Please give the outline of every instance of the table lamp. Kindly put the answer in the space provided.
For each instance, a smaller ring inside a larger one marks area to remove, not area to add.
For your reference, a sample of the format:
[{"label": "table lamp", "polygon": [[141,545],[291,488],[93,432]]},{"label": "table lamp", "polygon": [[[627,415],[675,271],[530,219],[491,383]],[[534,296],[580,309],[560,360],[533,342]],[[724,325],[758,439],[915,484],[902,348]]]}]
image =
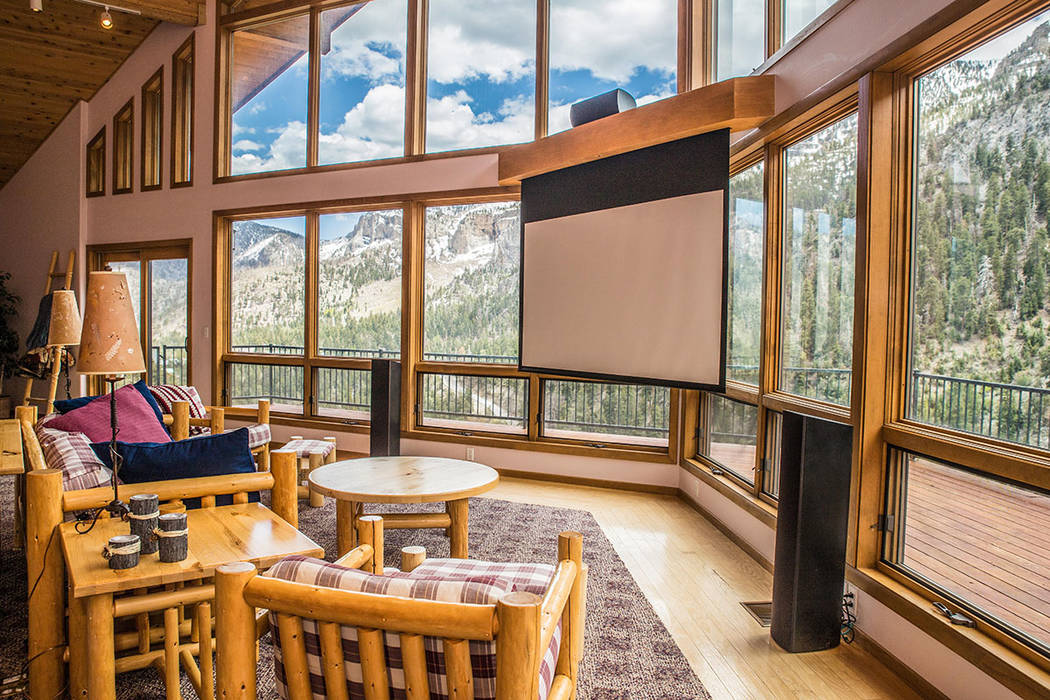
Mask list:
[{"label": "table lamp", "polygon": [[143,374],[146,370],[135,313],[125,274],[108,270],[90,273],[85,298],[85,309],[80,343],[79,373],[87,375],[102,376],[109,387],[111,428],[110,453],[113,467],[111,477],[114,495],[112,502],[104,508],[114,517],[124,517],[129,511],[129,507],[118,499],[117,479],[122,460],[116,446],[118,430],[115,383],[127,374]]},{"label": "table lamp", "polygon": [[[49,402],[46,413],[51,413],[59,375],[66,347],[79,345],[82,331],[81,319],[75,295],[72,290],[63,289],[53,291],[47,345],[51,355],[52,369],[49,392]],[[68,372],[67,374],[67,396],[68,394]]]}]

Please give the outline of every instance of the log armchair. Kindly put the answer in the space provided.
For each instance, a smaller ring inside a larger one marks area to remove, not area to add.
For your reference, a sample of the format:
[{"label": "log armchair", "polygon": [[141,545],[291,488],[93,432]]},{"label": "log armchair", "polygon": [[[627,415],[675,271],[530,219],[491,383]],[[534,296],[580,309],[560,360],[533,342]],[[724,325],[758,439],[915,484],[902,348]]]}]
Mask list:
[{"label": "log armchair", "polygon": [[[378,700],[400,697],[416,700],[445,697],[455,700],[567,700],[576,697],[577,670],[582,650],[587,567],[582,562],[582,539],[579,533],[562,533],[558,541],[558,566],[505,564],[456,560],[425,560],[420,548],[406,548],[401,559],[405,572],[382,568],[382,519],[369,515],[358,521],[360,545],[332,564],[302,557],[289,557],[262,575],[251,564],[237,563],[217,568],[215,580],[217,698],[255,699],[257,682],[257,637],[269,628],[274,634],[276,685],[281,696],[290,700],[361,697]],[[257,625],[257,609],[269,609],[268,624]]]},{"label": "log armchair", "polygon": [[[223,407],[203,405],[195,388],[170,385],[161,385],[149,387],[163,412],[163,421],[174,439],[179,440],[201,434],[218,434],[225,431],[225,411]],[[270,469],[270,401],[261,398],[249,415],[243,418],[249,422],[250,445],[260,472]]]},{"label": "log armchair", "polygon": [[[30,697],[52,698],[60,695],[64,689],[69,645],[91,643],[85,640],[67,639],[66,615],[84,614],[72,602],[66,587],[66,566],[58,531],[68,514],[104,506],[114,495],[108,486],[63,491],[63,473],[48,467],[28,411],[20,417],[25,452],[30,468],[26,476],[26,552],[28,583],[30,592],[28,604],[28,645]],[[136,493],[156,493],[160,499],[162,512],[181,509],[183,499],[200,498],[202,508],[215,508],[217,496],[230,496],[234,504],[248,504],[250,492],[270,491],[272,511],[295,528],[298,524],[298,501],[296,489],[296,457],[294,451],[277,455],[271,472],[256,472],[121,485],[117,491],[124,502]],[[114,650],[120,657],[116,670],[125,671],[156,664],[163,653],[157,646],[167,632],[152,625],[149,612],[164,609],[179,592],[139,589],[129,596],[135,599],[134,614],[128,613],[131,630],[117,635]],[[176,636],[185,639],[199,634],[199,624],[186,619],[180,607]],[[210,599],[210,583],[201,580],[196,586]],[[83,678],[71,678],[74,688],[83,685]],[[119,619],[119,605],[114,604],[113,615]],[[198,603],[205,598],[191,596],[186,598]],[[89,672],[72,670],[74,676]]]}]

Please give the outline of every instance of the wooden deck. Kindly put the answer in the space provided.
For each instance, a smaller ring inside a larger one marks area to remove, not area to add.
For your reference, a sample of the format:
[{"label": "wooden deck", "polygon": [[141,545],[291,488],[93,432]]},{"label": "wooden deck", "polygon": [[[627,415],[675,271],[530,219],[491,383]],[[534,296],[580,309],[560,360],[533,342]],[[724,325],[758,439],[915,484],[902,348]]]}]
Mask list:
[{"label": "wooden deck", "polygon": [[922,459],[909,461],[903,565],[1033,637],[1050,644],[1050,496],[995,481]]}]

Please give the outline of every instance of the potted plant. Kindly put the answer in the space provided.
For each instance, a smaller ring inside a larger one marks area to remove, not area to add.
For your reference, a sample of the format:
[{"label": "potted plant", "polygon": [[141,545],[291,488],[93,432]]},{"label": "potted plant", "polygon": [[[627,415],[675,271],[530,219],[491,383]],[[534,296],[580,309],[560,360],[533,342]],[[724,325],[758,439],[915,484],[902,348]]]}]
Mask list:
[{"label": "potted plant", "polygon": [[11,398],[3,392],[7,378],[13,375],[17,365],[19,346],[18,336],[11,324],[18,313],[17,306],[21,299],[7,288],[7,284],[10,279],[10,272],[0,272],[0,418],[9,417],[11,412]]}]

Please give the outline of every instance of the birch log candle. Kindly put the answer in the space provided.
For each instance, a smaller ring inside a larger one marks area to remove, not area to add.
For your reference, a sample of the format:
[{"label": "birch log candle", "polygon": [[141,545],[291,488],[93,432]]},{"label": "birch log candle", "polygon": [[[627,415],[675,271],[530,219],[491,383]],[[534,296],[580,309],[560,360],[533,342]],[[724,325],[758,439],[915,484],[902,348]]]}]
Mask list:
[{"label": "birch log candle", "polygon": [[151,554],[156,552],[158,548],[157,540],[152,534],[157,527],[159,514],[159,500],[157,494],[140,494],[130,497],[130,507],[131,511],[129,515],[131,534],[139,536],[141,544],[141,554]]},{"label": "birch log candle", "polygon": [[187,517],[186,512],[161,515],[158,519],[158,529],[154,531],[158,540],[159,558],[161,562],[177,562],[186,559],[188,554],[188,540]]},{"label": "birch log candle", "polygon": [[110,538],[107,545],[103,551],[103,556],[108,560],[110,569],[127,569],[135,566],[139,563],[140,540],[137,535],[131,534],[129,535],[118,535]]}]

